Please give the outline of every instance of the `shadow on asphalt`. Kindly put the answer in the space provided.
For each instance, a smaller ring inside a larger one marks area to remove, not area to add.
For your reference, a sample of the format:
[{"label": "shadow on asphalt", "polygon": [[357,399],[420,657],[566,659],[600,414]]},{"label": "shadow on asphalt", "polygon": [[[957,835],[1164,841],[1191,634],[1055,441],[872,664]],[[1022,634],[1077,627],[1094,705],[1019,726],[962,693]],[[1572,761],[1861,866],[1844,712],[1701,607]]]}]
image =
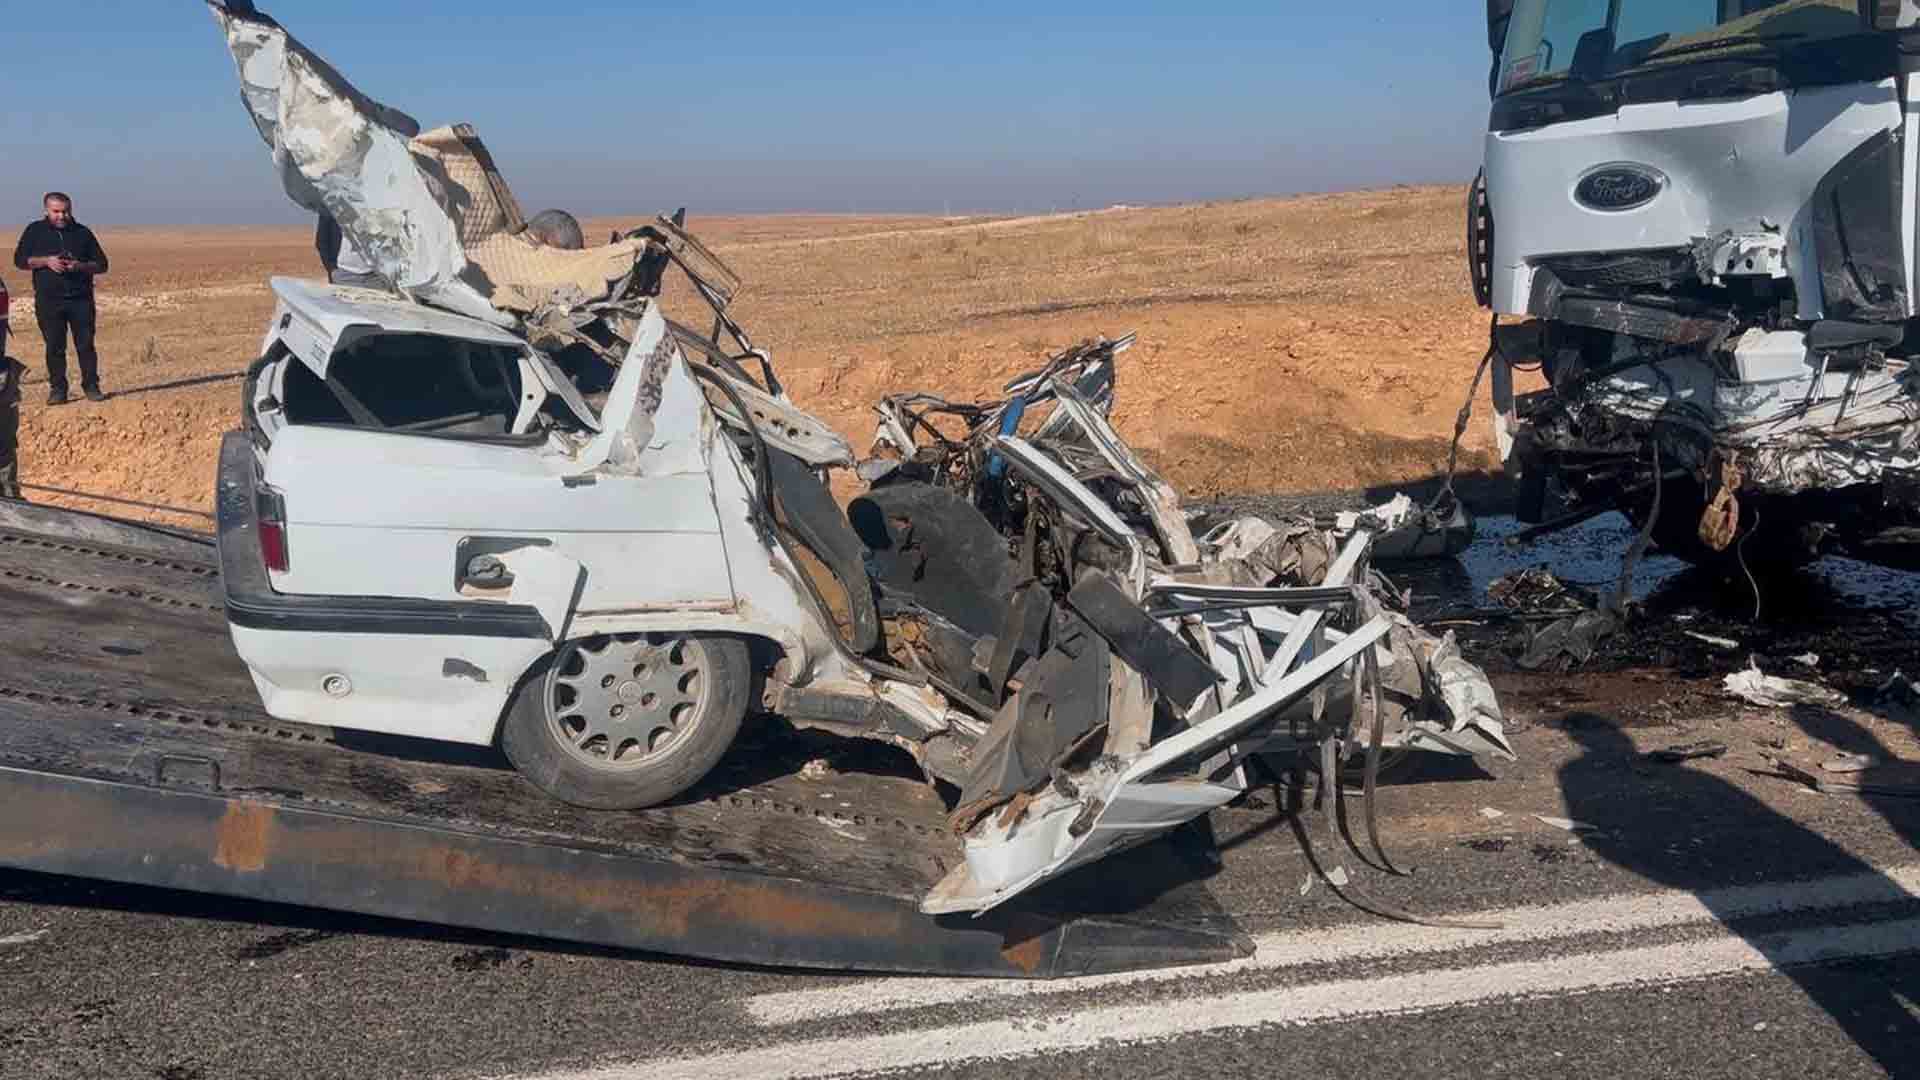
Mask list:
[{"label": "shadow on asphalt", "polygon": [[[1584,842],[1595,855],[1667,888],[1696,892],[1711,908],[1715,890],[1765,880],[1881,874],[1880,870],[1801,823],[1781,814],[1726,780],[1683,766],[1647,764],[1614,719],[1575,712],[1559,721],[1585,752],[1562,768],[1559,777],[1570,817],[1599,827]],[[1920,1077],[1920,1021],[1909,1003],[1920,1000],[1920,966],[1909,961],[1863,960],[1836,968],[1794,967],[1780,970],[1891,1077]],[[1912,846],[1920,814],[1882,810],[1889,824]],[[1764,932],[1778,932],[1779,925],[1731,922],[1719,912],[1729,929],[1756,945]],[[1836,713],[1821,718],[1821,738],[1832,738]]]},{"label": "shadow on asphalt", "polygon": [[473,946],[477,949],[507,949],[563,955],[644,957],[650,955],[632,951],[284,904],[11,869],[0,869],[0,902],[7,902],[170,917],[253,926],[262,936],[236,949],[234,959],[260,959],[338,936],[365,935]]}]

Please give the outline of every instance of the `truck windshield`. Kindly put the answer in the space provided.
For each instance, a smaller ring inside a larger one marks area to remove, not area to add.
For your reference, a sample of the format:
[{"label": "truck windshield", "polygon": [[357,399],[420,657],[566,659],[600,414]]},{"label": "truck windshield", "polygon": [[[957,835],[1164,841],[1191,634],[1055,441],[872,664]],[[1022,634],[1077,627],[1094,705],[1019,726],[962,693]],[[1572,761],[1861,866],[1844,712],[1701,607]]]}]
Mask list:
[{"label": "truck windshield", "polygon": [[1498,88],[1500,93],[1560,80],[1609,78],[1637,69],[1688,60],[1713,59],[1756,51],[1764,54],[1818,40],[1859,34],[1869,29],[1858,0],[1518,0],[1514,8],[1499,69]]}]

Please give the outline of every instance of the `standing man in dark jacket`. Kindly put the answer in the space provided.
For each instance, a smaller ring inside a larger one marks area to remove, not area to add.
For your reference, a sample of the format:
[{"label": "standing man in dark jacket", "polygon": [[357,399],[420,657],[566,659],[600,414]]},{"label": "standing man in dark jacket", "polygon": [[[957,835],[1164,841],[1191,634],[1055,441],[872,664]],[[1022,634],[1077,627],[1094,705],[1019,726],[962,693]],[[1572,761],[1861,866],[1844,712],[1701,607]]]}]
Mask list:
[{"label": "standing man in dark jacket", "polygon": [[70,330],[79,365],[83,393],[92,402],[105,399],[99,384],[97,352],[94,345],[96,321],[93,277],[108,272],[108,259],[91,230],[75,221],[71,197],[52,191],[43,198],[44,219],[31,224],[23,231],[13,257],[17,268],[32,271],[37,321],[45,340],[47,374],[50,386],[48,405],[58,405],[67,402],[66,340]]}]

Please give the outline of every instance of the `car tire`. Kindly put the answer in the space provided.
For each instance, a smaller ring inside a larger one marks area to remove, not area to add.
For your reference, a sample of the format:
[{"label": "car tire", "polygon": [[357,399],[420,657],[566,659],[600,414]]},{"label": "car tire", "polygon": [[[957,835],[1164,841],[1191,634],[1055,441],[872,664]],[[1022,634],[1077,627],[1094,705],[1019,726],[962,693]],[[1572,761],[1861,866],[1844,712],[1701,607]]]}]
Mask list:
[{"label": "car tire", "polygon": [[534,666],[517,688],[502,725],[500,745],[509,760],[529,782],[560,801],[591,809],[637,809],[664,803],[695,785],[715,766],[732,743],[753,700],[754,678],[747,644],[739,638],[709,635],[629,634],[593,637],[569,642]]}]

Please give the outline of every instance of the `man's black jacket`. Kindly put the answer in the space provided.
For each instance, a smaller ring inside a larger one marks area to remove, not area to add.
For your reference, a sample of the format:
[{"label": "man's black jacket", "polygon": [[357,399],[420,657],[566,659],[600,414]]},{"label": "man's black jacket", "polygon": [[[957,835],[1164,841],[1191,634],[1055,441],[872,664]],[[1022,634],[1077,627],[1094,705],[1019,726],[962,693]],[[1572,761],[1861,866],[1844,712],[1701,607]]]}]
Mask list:
[{"label": "man's black jacket", "polygon": [[[107,269],[108,259],[91,230],[75,221],[63,229],[56,229],[44,219],[29,224],[22,233],[14,254],[14,265],[25,271],[31,258],[54,255],[65,255],[78,261],[97,263],[101,273]],[[74,299],[90,299],[94,293],[93,274],[78,272],[61,274],[41,267],[32,271],[36,305],[43,307]]]}]

